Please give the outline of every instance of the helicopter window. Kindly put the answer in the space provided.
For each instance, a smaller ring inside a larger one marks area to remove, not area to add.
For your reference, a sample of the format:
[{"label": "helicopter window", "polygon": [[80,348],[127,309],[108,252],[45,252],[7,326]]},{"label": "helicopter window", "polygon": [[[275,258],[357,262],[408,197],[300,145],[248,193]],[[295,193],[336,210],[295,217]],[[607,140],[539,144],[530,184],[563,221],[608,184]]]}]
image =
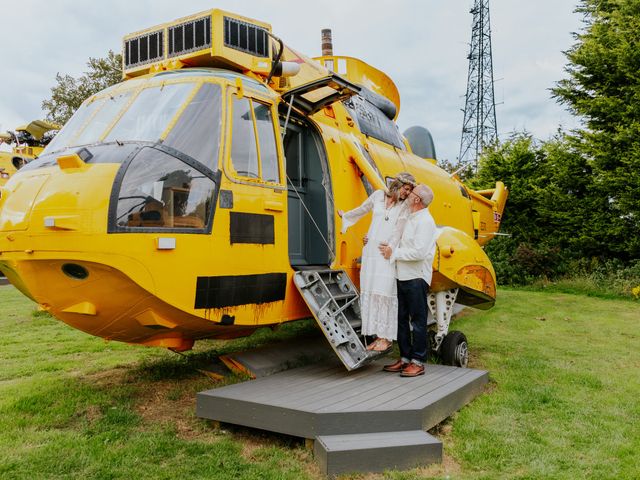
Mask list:
[{"label": "helicopter window", "polygon": [[188,96],[194,89],[194,83],[179,83],[175,84],[163,85],[144,89],[137,97],[132,104],[119,120],[105,139],[106,142],[118,140],[119,141],[141,140],[152,141],[158,140]]},{"label": "helicopter window", "polygon": [[349,113],[358,123],[361,132],[368,136],[375,138],[381,141],[394,146],[402,150],[406,149],[396,124],[391,120],[377,107],[360,95],[355,95],[343,102]]},{"label": "helicopter window", "polygon": [[240,99],[233,96],[233,120],[232,143],[231,158],[234,169],[239,176],[251,178],[259,178],[258,160],[254,124],[250,101],[246,98]]},{"label": "helicopter window", "polygon": [[279,182],[279,170],[274,127],[269,106],[254,102],[254,110],[260,149],[260,157],[262,169],[262,180],[269,182]]},{"label": "helicopter window", "polygon": [[85,103],[76,111],[69,121],[59,133],[54,138],[49,144],[43,153],[44,154],[62,149],[68,146],[69,142],[78,132],[78,131],[104,102],[106,99],[101,99],[86,103]]},{"label": "helicopter window", "polygon": [[90,144],[98,141],[108,127],[114,120],[129,100],[132,94],[131,90],[125,92],[119,93],[107,98],[101,107],[78,136],[68,144],[72,146]]},{"label": "helicopter window", "polygon": [[165,139],[163,143],[194,158],[213,170],[217,170],[217,162],[220,142],[221,116],[221,89],[219,85],[206,82],[191,101]]},{"label": "helicopter window", "polygon": [[172,156],[153,148],[144,148],[131,162],[124,175],[118,196],[118,200],[114,222],[117,230],[136,231],[140,228],[157,230],[168,229],[187,229],[187,231],[205,231],[211,212],[215,187],[214,180]]}]

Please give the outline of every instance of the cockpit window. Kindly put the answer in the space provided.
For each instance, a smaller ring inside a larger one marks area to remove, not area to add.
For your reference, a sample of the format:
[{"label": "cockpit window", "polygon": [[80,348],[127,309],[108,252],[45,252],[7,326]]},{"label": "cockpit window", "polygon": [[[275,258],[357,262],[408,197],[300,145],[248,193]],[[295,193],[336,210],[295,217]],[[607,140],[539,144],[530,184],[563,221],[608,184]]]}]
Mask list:
[{"label": "cockpit window", "polygon": [[147,147],[134,157],[126,169],[120,185],[115,187],[118,192],[116,206],[112,205],[110,216],[110,232],[159,231],[182,231],[196,233],[206,233],[210,228],[216,185],[212,177],[177,158],[156,148]]},{"label": "cockpit window", "polygon": [[166,85],[159,85],[142,90],[133,103],[121,117],[107,136],[104,141],[154,141],[158,140],[194,88],[194,83],[177,83]]},{"label": "cockpit window", "polygon": [[183,112],[175,125],[164,140],[164,144],[188,155],[213,170],[217,170],[217,165],[220,142],[220,136],[222,117],[222,103],[221,88],[218,84],[204,83]]},{"label": "cockpit window", "polygon": [[42,155],[52,152],[60,150],[68,146],[71,139],[76,136],[79,130],[88,120],[105,101],[105,98],[83,103],[74,114],[61,131],[57,134],[44,151]]},{"label": "cockpit window", "polygon": [[131,98],[132,91],[131,90],[115,94],[109,97],[104,101],[103,105],[77,137],[71,140],[70,145],[84,145],[97,142],[114,120]]}]

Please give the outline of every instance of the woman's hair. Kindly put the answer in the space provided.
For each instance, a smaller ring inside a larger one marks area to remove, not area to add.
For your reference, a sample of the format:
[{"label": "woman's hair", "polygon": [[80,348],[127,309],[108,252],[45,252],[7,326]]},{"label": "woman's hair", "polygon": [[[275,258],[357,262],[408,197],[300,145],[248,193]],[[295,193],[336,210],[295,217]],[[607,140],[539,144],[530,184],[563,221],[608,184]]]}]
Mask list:
[{"label": "woman's hair", "polygon": [[408,184],[413,187],[416,185],[416,181],[412,174],[406,172],[402,172],[397,174],[395,178],[391,181],[388,187],[389,195],[392,196],[396,196],[398,191],[403,185]]}]

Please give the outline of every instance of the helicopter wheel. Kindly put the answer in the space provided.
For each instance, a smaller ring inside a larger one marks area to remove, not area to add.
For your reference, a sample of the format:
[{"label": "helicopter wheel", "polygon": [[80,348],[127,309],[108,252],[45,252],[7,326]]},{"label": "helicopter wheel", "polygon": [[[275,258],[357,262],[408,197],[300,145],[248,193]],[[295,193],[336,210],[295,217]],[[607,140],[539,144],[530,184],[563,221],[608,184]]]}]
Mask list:
[{"label": "helicopter wheel", "polygon": [[444,364],[454,366],[466,368],[468,364],[468,344],[465,335],[459,331],[450,331],[445,337],[442,342],[440,349],[440,355]]}]

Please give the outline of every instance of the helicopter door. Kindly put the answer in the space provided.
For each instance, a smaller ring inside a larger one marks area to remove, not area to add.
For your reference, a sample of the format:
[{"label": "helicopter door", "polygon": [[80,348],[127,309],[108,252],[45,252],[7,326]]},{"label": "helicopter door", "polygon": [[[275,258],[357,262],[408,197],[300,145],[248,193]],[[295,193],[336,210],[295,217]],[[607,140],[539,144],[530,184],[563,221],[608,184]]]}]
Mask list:
[{"label": "helicopter door", "polygon": [[328,226],[334,224],[327,216],[333,210],[329,203],[331,198],[330,181],[326,159],[319,139],[314,130],[298,119],[289,119],[284,139],[288,193],[288,217],[289,259],[292,266],[319,265],[329,265],[332,260],[334,248],[333,243],[333,235]]},{"label": "helicopter door", "polygon": [[291,89],[282,94],[282,98],[286,103],[290,103],[301,112],[307,115],[311,115],[317,112],[323,108],[335,102],[344,100],[360,92],[362,88],[333,73],[326,77],[324,77]]},{"label": "helicopter door", "polygon": [[233,182],[232,190],[220,195],[227,195],[227,208],[231,209],[229,213],[229,226],[230,242],[238,254],[235,260],[235,268],[251,271],[260,268],[273,272],[282,272],[287,268],[286,235],[286,192],[276,129],[277,114],[275,108],[265,100],[255,97],[230,95],[231,141],[226,170]]}]

